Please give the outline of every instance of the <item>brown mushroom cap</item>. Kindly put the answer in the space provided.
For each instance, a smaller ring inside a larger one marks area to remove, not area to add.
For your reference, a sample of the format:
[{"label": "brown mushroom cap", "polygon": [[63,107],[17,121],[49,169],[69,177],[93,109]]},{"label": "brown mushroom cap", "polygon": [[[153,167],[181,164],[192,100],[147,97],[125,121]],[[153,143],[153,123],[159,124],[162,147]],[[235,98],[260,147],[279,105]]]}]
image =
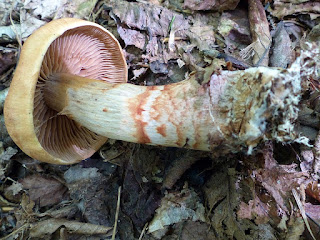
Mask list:
[{"label": "brown mushroom cap", "polygon": [[6,127],[14,142],[28,155],[38,160],[50,163],[61,164],[71,164],[89,157],[106,142],[106,138],[98,135],[76,123],[72,120],[50,108],[45,103],[43,89],[46,80],[56,73],[68,73],[84,77],[112,82],[127,82],[127,65],[120,46],[114,36],[101,26],[84,20],[67,18],[52,21],[34,32],[26,41],[22,49],[18,65],[15,72],[5,104],[4,110]]}]

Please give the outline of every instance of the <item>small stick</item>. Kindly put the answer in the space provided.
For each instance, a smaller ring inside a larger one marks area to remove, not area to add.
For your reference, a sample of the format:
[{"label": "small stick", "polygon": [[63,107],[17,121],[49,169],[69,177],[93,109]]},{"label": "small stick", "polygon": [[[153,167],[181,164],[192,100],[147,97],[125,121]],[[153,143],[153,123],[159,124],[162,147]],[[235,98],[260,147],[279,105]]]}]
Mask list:
[{"label": "small stick", "polygon": [[120,205],[121,188],[121,187],[122,186],[119,186],[118,191],[117,207],[116,210],[115,219],[113,231],[112,236],[112,240],[116,239],[115,238],[116,233],[117,229],[117,224],[119,215]]}]

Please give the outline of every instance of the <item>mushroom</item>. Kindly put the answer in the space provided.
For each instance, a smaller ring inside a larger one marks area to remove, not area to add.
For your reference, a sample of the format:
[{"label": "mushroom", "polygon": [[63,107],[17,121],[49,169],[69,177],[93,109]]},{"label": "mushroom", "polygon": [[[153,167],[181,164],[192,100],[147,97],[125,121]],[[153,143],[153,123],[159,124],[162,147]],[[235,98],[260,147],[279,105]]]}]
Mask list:
[{"label": "mushroom", "polygon": [[89,157],[104,144],[107,138],[93,132],[54,110],[49,108],[46,103],[48,99],[45,95],[45,82],[52,78],[59,73],[65,73],[112,82],[127,82],[127,66],[120,45],[111,33],[99,25],[90,22],[77,19],[60,19],[49,23],[35,31],[25,42],[21,52],[19,62],[15,72],[5,104],[4,111],[6,127],[13,140],[25,153],[34,158],[44,162],[60,164],[70,164]]},{"label": "mushroom", "polygon": [[188,148],[223,153],[248,148],[250,152],[262,139],[290,140],[296,138],[292,129],[292,123],[297,117],[299,97],[301,92],[300,80],[296,75],[300,73],[300,61],[294,67],[287,70],[273,69],[262,67],[249,69],[242,71],[222,71],[212,74],[191,73],[187,80],[163,86],[139,86],[127,83],[127,66],[119,44],[112,34],[97,24],[77,19],[61,19],[50,22],[33,33],[24,44],[5,104],[5,120],[8,131],[15,143],[29,156],[44,162],[60,164],[71,164],[89,157],[109,138],[145,144]]}]

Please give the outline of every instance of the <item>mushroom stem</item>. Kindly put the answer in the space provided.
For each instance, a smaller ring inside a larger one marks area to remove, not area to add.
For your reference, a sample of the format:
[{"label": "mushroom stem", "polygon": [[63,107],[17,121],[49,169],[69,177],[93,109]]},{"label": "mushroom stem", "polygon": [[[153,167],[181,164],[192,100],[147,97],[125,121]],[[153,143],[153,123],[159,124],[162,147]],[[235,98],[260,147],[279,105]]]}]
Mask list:
[{"label": "mushroom stem", "polygon": [[187,80],[177,83],[164,86],[139,86],[126,83],[109,83],[104,81],[84,78],[68,74],[60,74],[50,77],[45,86],[46,103],[60,114],[66,115],[81,125],[100,135],[115,139],[146,144],[189,148],[208,151],[218,149],[220,154],[225,148],[226,152],[232,150],[238,151],[244,146],[249,147],[249,151],[262,139],[275,139],[283,141],[295,139],[292,122],[297,118],[298,110],[296,106],[301,92],[300,80],[296,76],[295,70],[282,71],[277,69],[260,67],[234,72],[225,71],[212,75],[210,80],[203,83],[193,73]]},{"label": "mushroom stem", "polygon": [[188,80],[177,83],[164,86],[141,86],[125,83],[114,84],[99,80],[89,79],[69,74],[57,74],[50,77],[45,86],[44,91],[45,100],[47,105],[61,114],[66,115],[81,125],[100,135],[115,139],[132,142],[166,146],[183,147],[208,151],[210,150],[210,136],[218,134],[212,119],[209,114],[210,96],[210,91],[208,87],[200,85],[193,77]]}]

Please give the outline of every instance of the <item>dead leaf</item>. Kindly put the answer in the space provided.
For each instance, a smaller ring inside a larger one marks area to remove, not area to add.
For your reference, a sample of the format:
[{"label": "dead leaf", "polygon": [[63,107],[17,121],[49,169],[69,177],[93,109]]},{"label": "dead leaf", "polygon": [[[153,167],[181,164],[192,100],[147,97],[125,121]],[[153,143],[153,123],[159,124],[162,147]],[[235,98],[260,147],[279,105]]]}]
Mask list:
[{"label": "dead leaf", "polygon": [[131,79],[134,80],[138,78],[144,74],[145,74],[148,69],[146,68],[142,68],[144,67],[137,69],[133,70],[134,77]]},{"label": "dead leaf", "polygon": [[[155,171],[156,166],[156,162],[142,161],[149,158],[152,159],[151,155],[148,154],[148,151],[141,151],[140,149],[139,153],[134,155],[135,162],[132,164],[128,164],[124,174],[123,185],[123,189],[121,197],[122,206],[121,211],[128,216],[130,216],[131,220],[136,227],[141,228],[145,225],[145,223],[151,220],[154,214],[155,209],[159,206],[161,196],[159,190],[158,191],[153,183],[149,182],[153,176],[151,171]],[[145,164],[149,166],[141,165],[139,164]],[[140,168],[140,171],[136,170]],[[143,173],[143,177],[141,176]]]},{"label": "dead leaf", "polygon": [[130,45],[134,45],[136,47],[140,49],[143,49],[145,45],[146,39],[145,35],[144,35],[138,31],[130,29],[127,29],[120,26],[118,26],[118,29],[117,29],[120,36],[123,40],[125,42],[126,46]]},{"label": "dead leaf", "polygon": [[18,182],[14,182],[14,183],[7,188],[6,188],[5,192],[12,192],[12,194],[13,196],[18,194],[19,192],[23,190],[23,186],[22,184]]},{"label": "dead leaf", "polygon": [[213,28],[214,27],[206,25],[208,26],[198,26],[190,27],[188,31],[187,30],[187,35],[189,38],[192,44],[193,44],[198,47],[198,48],[200,51],[211,50],[215,48],[216,47],[215,42],[215,40]]},{"label": "dead leaf", "polygon": [[203,1],[195,0],[185,0],[184,3],[184,7],[193,10],[215,10],[219,11],[228,10],[232,10],[236,8],[238,3],[239,3],[239,0],[201,0]]},{"label": "dead leaf", "polygon": [[20,22],[21,26],[17,30],[18,33],[21,33],[21,38],[24,39],[28,37],[33,31],[37,29],[48,21],[48,19],[54,19],[66,17],[83,18],[88,19],[93,9],[97,2],[97,0],[76,0],[72,1],[64,0],[54,1],[32,0],[22,1],[22,7],[19,9],[20,13]]},{"label": "dead leaf", "polygon": [[284,22],[280,22],[277,27],[273,34],[273,39],[274,41],[272,49],[272,54],[270,58],[270,66],[275,67],[287,68],[293,62],[295,54],[294,55],[293,46],[290,37],[284,26]]},{"label": "dead leaf", "polygon": [[205,222],[204,207],[200,201],[200,199],[194,191],[193,189],[184,188],[181,192],[176,192],[168,193],[162,198],[160,207],[156,211],[155,217],[153,219],[150,223],[148,229],[148,233],[153,233],[159,230],[163,230],[168,226],[172,224],[181,222],[185,220],[190,219],[193,221],[201,221]]},{"label": "dead leaf", "polygon": [[267,223],[269,220],[268,212],[269,210],[269,206],[261,201],[257,196],[256,196],[254,200],[250,200],[247,204],[243,202],[240,203],[239,209],[237,213],[238,218],[243,219],[247,219],[254,220],[256,224],[260,224]]},{"label": "dead leaf", "polygon": [[67,189],[62,183],[57,180],[53,178],[47,178],[40,175],[31,175],[21,180],[20,182],[23,186],[24,189],[28,190],[31,199],[36,202],[41,206],[39,207],[47,206],[59,203],[61,201],[66,198],[66,195]]},{"label": "dead leaf", "polygon": [[[98,171],[100,170],[96,168],[84,168],[79,165],[71,167],[65,172],[64,177],[67,183],[67,187],[68,187],[71,199],[76,202],[81,202],[79,209],[86,220],[90,223],[100,225],[110,225],[110,219],[108,215],[109,208],[115,208],[116,205],[112,206],[112,205],[106,207],[107,202],[105,200],[107,195],[105,186],[108,184],[108,178]],[[110,173],[114,172],[114,165],[107,163],[101,162],[110,168]]]},{"label": "dead leaf", "polygon": [[197,222],[189,220],[180,224],[176,224],[174,228],[177,235],[181,236],[180,238],[183,240],[196,240],[194,239],[201,240],[211,240],[216,239],[216,236],[213,230],[214,229],[211,229],[209,225],[203,222],[201,222],[197,221]]},{"label": "dead leaf", "polygon": [[18,207],[14,213],[17,222],[15,228],[18,229],[23,226],[31,222],[34,222],[35,220],[34,212],[35,202],[31,200],[29,196],[27,194],[23,194],[21,200],[19,209]]},{"label": "dead leaf", "polygon": [[16,154],[17,154],[18,150],[14,148],[10,147],[8,147],[0,156],[0,162],[4,161],[8,161],[9,160]]},{"label": "dead leaf", "polygon": [[252,38],[252,42],[249,46],[242,50],[245,59],[248,53],[250,56],[250,51],[252,51],[253,59],[253,64],[259,66],[268,66],[269,58],[269,51],[271,43],[271,37],[269,27],[269,22],[268,22],[264,8],[260,0],[248,0],[248,6],[249,10],[248,12],[250,25],[250,29]]},{"label": "dead leaf", "polygon": [[107,227],[105,226],[79,222],[75,221],[71,221],[64,219],[47,219],[49,220],[45,220],[38,222],[31,227],[30,232],[30,237],[36,237],[44,239],[51,235],[60,228],[64,228],[71,233],[75,234],[96,235],[101,234],[106,235],[106,237],[113,235],[111,234],[112,227]]},{"label": "dead leaf", "polygon": [[275,0],[273,3],[273,7],[274,7],[271,11],[272,15],[280,19],[284,19],[282,18],[289,15],[297,14],[301,14],[304,13],[308,14],[315,13],[319,14],[320,12],[320,2],[316,1],[296,1],[295,3],[287,2],[287,0]]},{"label": "dead leaf", "polygon": [[168,68],[167,64],[164,63],[157,60],[150,63],[150,69],[153,73],[160,74],[168,74]]},{"label": "dead leaf", "polygon": [[105,4],[111,7],[114,14],[119,17],[122,23],[133,29],[137,29],[147,31],[149,36],[161,36],[165,37],[169,34],[168,30],[171,22],[174,19],[175,26],[179,26],[175,30],[176,36],[180,36],[180,33],[189,28],[189,24],[187,19],[183,15],[170,10],[161,6],[154,5],[142,2],[138,3],[124,1],[110,0]]},{"label": "dead leaf", "polygon": [[[11,49],[8,48],[7,50],[1,50],[0,53],[0,75],[4,74],[6,70],[15,64],[16,64],[17,60],[17,51],[14,49],[13,48]],[[0,38],[1,36],[1,31],[0,33]]]}]

